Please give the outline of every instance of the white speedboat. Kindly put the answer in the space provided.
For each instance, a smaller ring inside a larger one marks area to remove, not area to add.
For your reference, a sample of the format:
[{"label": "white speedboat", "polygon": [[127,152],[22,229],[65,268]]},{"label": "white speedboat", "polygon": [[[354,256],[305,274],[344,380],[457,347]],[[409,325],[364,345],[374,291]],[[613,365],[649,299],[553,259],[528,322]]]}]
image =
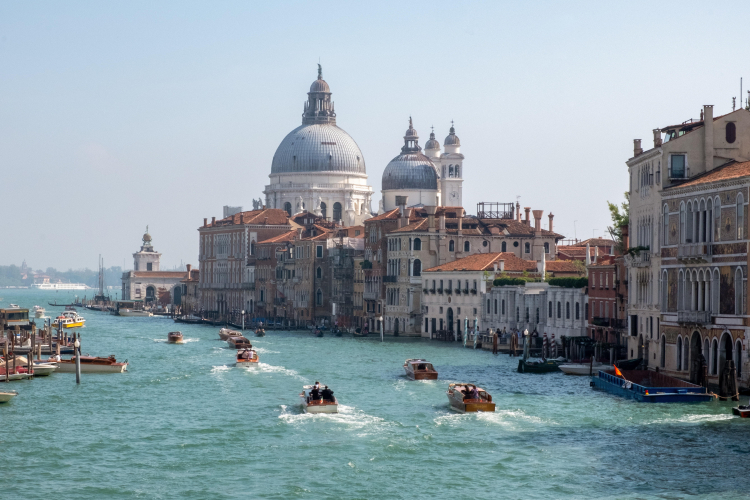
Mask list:
[{"label": "white speedboat", "polygon": [[57,370],[58,366],[54,363],[50,363],[40,362],[35,361],[33,365],[33,372],[34,376],[48,376]]},{"label": "white speedboat", "polygon": [[8,402],[9,401],[18,394],[16,391],[0,391],[0,403]]},{"label": "white speedboat", "polygon": [[[312,385],[303,386],[303,390],[300,394],[301,403],[304,411],[307,413],[338,413],[338,402],[334,395],[329,399],[324,399],[321,397],[317,398],[313,398],[310,394],[314,386]],[[325,387],[322,383],[319,387]]]},{"label": "white speedboat", "polygon": [[242,332],[237,331],[225,328],[222,328],[218,333],[220,340],[225,341],[227,341],[229,337],[241,337],[243,336]]},{"label": "white speedboat", "polygon": [[566,374],[575,375],[581,375],[586,376],[592,374],[596,374],[599,370],[606,371],[610,371],[615,370],[613,366],[600,363],[596,363],[592,365],[589,363],[568,363],[559,365],[559,369]]},{"label": "white speedboat", "polygon": [[150,317],[154,315],[151,312],[143,310],[131,309],[119,309],[118,313],[120,316],[137,317]]},{"label": "white speedboat", "polygon": [[[120,373],[125,372],[128,364],[127,362],[117,362],[114,356],[107,357],[109,358],[88,356],[80,356],[81,373]],[[52,358],[48,361],[56,364],[60,373],[75,373],[75,355],[68,359],[63,359],[57,362]]]},{"label": "white speedboat", "polygon": [[35,318],[43,318],[45,314],[46,310],[43,307],[36,305],[33,307]]}]

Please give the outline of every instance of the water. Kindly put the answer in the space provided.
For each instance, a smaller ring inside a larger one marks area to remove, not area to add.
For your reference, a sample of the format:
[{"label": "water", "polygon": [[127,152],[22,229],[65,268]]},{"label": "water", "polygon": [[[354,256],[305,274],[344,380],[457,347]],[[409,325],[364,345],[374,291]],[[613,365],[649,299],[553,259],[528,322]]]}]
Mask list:
[{"label": "water", "polygon": [[[4,458],[0,476],[0,498],[12,498],[34,492],[57,498],[340,498],[353,499],[402,498],[578,498],[748,498],[745,479],[750,461],[750,422],[731,417],[731,403],[647,406],[591,390],[586,376],[516,374],[516,359],[439,342],[316,337],[306,332],[268,332],[267,337],[250,339],[260,352],[261,366],[254,370],[233,367],[233,352],[218,340],[217,328],[175,324],[166,318],[121,318],[85,310],[86,326],[82,331],[84,353],[129,359],[128,374],[83,375],[80,387],[71,373],[7,384],[20,393],[11,403],[0,405],[0,456]],[[475,382],[490,391],[499,408],[495,414],[461,414],[449,410],[445,390],[452,381]],[[339,415],[301,414],[298,395],[302,385],[317,380],[332,387],[342,405]],[[14,302],[24,307],[71,300],[74,293],[0,289],[1,305]],[[403,377],[402,362],[409,357],[425,357],[440,371],[440,381],[412,382]],[[188,342],[183,345],[165,344],[167,332],[180,328]]]}]

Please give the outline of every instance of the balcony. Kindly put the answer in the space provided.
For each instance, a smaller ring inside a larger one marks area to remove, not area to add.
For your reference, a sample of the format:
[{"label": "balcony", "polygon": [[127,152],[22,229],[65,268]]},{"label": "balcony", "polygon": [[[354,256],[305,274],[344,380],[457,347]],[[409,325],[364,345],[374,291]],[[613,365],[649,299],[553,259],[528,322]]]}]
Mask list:
[{"label": "balcony", "polygon": [[455,290],[455,294],[458,295],[460,295],[461,291],[461,289],[460,288],[456,288]]},{"label": "balcony", "polygon": [[594,317],[592,320],[592,325],[596,326],[605,327],[609,327],[610,325],[610,318]]},{"label": "balcony", "polygon": [[711,243],[704,242],[702,243],[686,243],[678,245],[677,259],[689,262],[710,262],[711,260],[713,247]]},{"label": "balcony", "polygon": [[649,267],[651,263],[650,257],[650,253],[648,253],[648,250],[644,250],[637,253],[637,254],[627,257],[627,260],[631,267],[639,268],[642,267]]},{"label": "balcony", "polygon": [[703,324],[711,324],[711,311],[678,311],[678,323]]},{"label": "balcony", "polygon": [[364,292],[363,294],[363,298],[366,300],[377,300],[378,298],[378,293],[376,292]]},{"label": "balcony", "polygon": [[397,282],[398,277],[396,276],[383,276],[383,282],[388,283],[393,283]]},{"label": "balcony", "polygon": [[255,290],[255,283],[253,282],[244,282],[246,283],[241,283],[241,288],[247,290]]}]

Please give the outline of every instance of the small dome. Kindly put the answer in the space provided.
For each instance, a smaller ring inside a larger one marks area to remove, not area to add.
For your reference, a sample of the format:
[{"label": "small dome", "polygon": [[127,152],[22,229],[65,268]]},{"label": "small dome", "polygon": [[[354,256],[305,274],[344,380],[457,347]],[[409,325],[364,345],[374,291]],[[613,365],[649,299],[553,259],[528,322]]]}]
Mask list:
[{"label": "small dome", "polygon": [[313,82],[310,88],[310,93],[331,93],[330,88],[326,81],[320,78]]},{"label": "small dome", "polygon": [[459,137],[455,134],[455,130],[453,126],[451,126],[449,135],[445,138],[444,145],[447,146],[461,146]]},{"label": "small dome", "polygon": [[145,243],[150,243],[152,240],[152,238],[148,232],[148,227],[147,230],[145,234],[143,235],[142,240]]},{"label": "small dome", "polygon": [[417,131],[413,128],[412,119],[410,116],[409,123],[409,127],[406,132],[404,138],[405,139],[418,139],[419,137]]},{"label": "small dome", "polygon": [[425,150],[439,150],[440,148],[440,142],[435,139],[435,135],[433,131],[432,133],[431,131],[430,138],[425,144]]},{"label": "small dome", "polygon": [[382,190],[400,190],[404,189],[429,190],[437,190],[437,172],[431,160],[427,157],[420,153],[404,153],[394,158],[385,168],[382,178]]}]

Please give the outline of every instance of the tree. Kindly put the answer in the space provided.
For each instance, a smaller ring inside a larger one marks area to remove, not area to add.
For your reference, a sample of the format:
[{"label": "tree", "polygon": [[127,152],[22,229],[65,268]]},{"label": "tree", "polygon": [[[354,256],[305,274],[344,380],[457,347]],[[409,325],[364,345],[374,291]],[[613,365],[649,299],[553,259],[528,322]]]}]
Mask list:
[{"label": "tree", "polygon": [[623,236],[623,228],[629,225],[629,192],[624,192],[625,201],[619,206],[611,202],[607,202],[613,225],[607,228],[611,236],[616,242],[616,246],[620,253],[623,253],[627,250],[624,245]]}]

